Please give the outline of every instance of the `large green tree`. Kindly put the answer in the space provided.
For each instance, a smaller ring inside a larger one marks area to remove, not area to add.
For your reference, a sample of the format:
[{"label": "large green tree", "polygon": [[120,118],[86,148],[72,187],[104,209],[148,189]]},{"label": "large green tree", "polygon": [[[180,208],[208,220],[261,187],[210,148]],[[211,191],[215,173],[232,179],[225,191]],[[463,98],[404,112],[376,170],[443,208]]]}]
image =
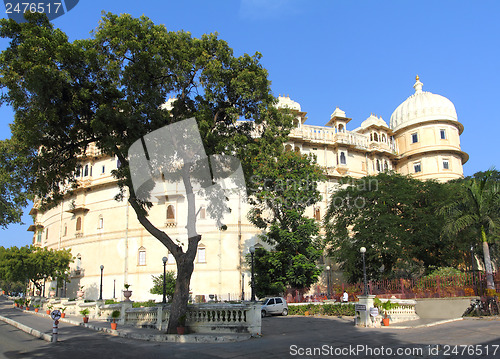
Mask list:
[{"label": "large green tree", "polygon": [[56,250],[32,246],[19,247],[15,247],[5,248],[1,247],[0,254],[0,278],[6,281],[16,283],[14,282],[26,283],[31,282],[38,290],[42,290],[42,281],[46,278],[51,278],[57,280],[68,280],[67,275],[64,273],[69,269],[69,265],[73,260],[70,250]]},{"label": "large green tree", "polygon": [[461,241],[441,235],[445,216],[436,214],[439,207],[449,199],[450,191],[448,185],[430,181],[421,181],[394,173],[382,173],[376,176],[369,176],[356,180],[347,180],[340,190],[332,194],[325,218],[326,241],[329,253],[340,266],[348,280],[355,281],[362,279],[361,247],[367,247],[366,255],[367,271],[370,278],[375,279],[397,276],[416,276],[435,267],[452,266],[464,261],[463,257],[468,247]]},{"label": "large green tree", "polygon": [[[174,271],[166,271],[165,282],[165,292],[167,301],[170,302],[174,296],[176,283],[176,276]],[[153,286],[150,290],[151,294],[163,295],[163,289],[164,275],[162,274],[157,276],[152,276],[153,282]]]},{"label": "large green tree", "polygon": [[[196,230],[196,201],[192,193],[192,179],[188,175],[192,169],[184,164],[180,169],[182,182],[187,192],[188,244],[184,249],[149,219],[148,214],[153,204],[134,193],[128,149],[147,134],[178,121],[195,117],[206,154],[223,154],[236,156],[241,159],[246,177],[251,174],[257,154],[264,152],[271,154],[285,142],[292,121],[273,106],[275,99],[271,93],[267,72],[260,63],[261,54],[235,56],[226,42],[211,34],[195,38],[186,32],[170,32],[162,25],[156,25],[146,17],[134,18],[126,14],[118,16],[109,13],[104,15],[91,39],[70,41],[62,31],[53,27],[44,16],[29,13],[27,22],[21,24],[5,19],[1,21],[0,36],[10,39],[10,46],[0,56],[0,85],[4,91],[2,99],[15,109],[15,120],[12,126],[12,137],[19,145],[21,154],[33,166],[24,174],[28,179],[28,193],[35,195],[46,205],[60,200],[75,183],[75,169],[84,158],[86,148],[93,142],[104,155],[117,157],[122,165],[114,173],[122,192],[118,199],[126,198],[134,210],[141,225],[170,251],[176,259],[177,271],[176,287],[167,332],[175,333],[178,320],[186,311],[194,259],[201,236]],[[170,96],[176,99],[171,109],[162,106]],[[236,121],[243,118],[251,121],[236,125]]]},{"label": "large green tree", "polygon": [[446,216],[446,224],[444,228],[444,232],[452,236],[463,235],[467,238],[475,237],[468,243],[474,245],[480,242],[482,249],[488,289],[495,289],[494,284],[490,254],[489,243],[492,243],[499,238],[500,232],[500,177],[498,171],[490,170],[485,172],[479,172],[472,177],[462,182],[463,190],[459,193],[461,194],[453,203],[445,205],[441,208],[440,213]]},{"label": "large green tree", "polygon": [[318,202],[321,198],[318,188],[318,184],[323,178],[321,168],[316,164],[313,156],[283,150],[277,157],[259,156],[257,160],[258,166],[255,171],[250,186],[251,194],[250,199],[253,207],[249,214],[249,219],[258,227],[266,231],[260,238],[270,246],[270,251],[259,247],[254,254],[255,266],[255,287],[257,296],[261,297],[267,295],[282,295],[290,288],[305,290],[316,282],[321,271],[316,264],[322,253],[321,246],[321,241],[317,238],[319,233],[319,223],[312,218],[307,218],[304,214],[306,209]]}]

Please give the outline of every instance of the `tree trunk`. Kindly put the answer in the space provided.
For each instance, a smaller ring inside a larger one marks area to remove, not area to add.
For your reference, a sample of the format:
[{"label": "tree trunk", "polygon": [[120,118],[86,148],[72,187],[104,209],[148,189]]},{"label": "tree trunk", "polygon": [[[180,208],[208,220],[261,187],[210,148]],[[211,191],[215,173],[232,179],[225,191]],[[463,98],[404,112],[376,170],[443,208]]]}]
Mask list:
[{"label": "tree trunk", "polygon": [[175,292],[173,297],[167,331],[168,334],[177,334],[177,329],[179,318],[186,314],[189,295],[189,289],[191,276],[194,269],[193,261],[185,254],[177,262],[177,274]]},{"label": "tree trunk", "polygon": [[492,265],[490,256],[489,247],[484,227],[481,228],[482,243],[484,260],[485,266],[487,285],[487,289],[495,289],[493,276],[492,271]]}]

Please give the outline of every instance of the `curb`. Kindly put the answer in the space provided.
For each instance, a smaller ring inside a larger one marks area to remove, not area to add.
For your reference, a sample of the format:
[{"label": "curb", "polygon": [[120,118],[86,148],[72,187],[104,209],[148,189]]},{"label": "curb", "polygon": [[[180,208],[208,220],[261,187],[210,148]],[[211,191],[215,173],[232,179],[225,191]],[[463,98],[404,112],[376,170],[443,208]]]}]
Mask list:
[{"label": "curb", "polygon": [[9,318],[4,317],[0,315],[0,320],[5,322],[31,335],[40,339],[42,339],[48,342],[52,342],[52,335],[46,334],[15,321]]},{"label": "curb", "polygon": [[422,328],[431,327],[443,324],[459,321],[463,320],[462,316],[461,318],[459,318],[447,319],[431,323],[414,326],[397,326],[395,325],[386,327],[382,326],[381,328],[403,329],[415,329]]}]

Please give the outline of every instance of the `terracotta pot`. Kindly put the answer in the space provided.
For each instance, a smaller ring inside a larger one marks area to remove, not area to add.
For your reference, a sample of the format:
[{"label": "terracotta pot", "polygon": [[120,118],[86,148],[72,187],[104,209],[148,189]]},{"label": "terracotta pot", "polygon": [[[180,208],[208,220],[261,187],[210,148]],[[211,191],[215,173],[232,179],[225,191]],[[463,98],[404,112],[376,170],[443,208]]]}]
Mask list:
[{"label": "terracotta pot", "polygon": [[38,313],[39,312],[39,308],[35,308],[35,312]]},{"label": "terracotta pot", "polygon": [[31,310],[30,309],[27,305],[26,310],[27,311]]},{"label": "terracotta pot", "polygon": [[19,307],[19,304],[18,303],[14,303],[15,307]]},{"label": "terracotta pot", "polygon": [[50,310],[46,310],[46,314],[50,315]]},{"label": "terracotta pot", "polygon": [[383,318],[382,321],[384,326],[389,326],[389,318]]},{"label": "terracotta pot", "polygon": [[177,333],[180,335],[184,335],[185,333],[185,327],[182,326],[178,326],[177,329]]},{"label": "terracotta pot", "polygon": [[83,317],[83,321],[84,323],[88,323],[89,318],[87,317]]},{"label": "terracotta pot", "polygon": [[65,315],[64,311],[62,314],[61,312],[61,318],[65,318],[66,313]]},{"label": "terracotta pot", "polygon": [[132,291],[130,290],[125,290],[124,289],[123,294],[125,298],[124,302],[125,301],[130,301],[130,298],[132,294]]},{"label": "terracotta pot", "polygon": [[111,324],[111,328],[112,330],[116,330],[117,328],[117,323],[113,322]]}]

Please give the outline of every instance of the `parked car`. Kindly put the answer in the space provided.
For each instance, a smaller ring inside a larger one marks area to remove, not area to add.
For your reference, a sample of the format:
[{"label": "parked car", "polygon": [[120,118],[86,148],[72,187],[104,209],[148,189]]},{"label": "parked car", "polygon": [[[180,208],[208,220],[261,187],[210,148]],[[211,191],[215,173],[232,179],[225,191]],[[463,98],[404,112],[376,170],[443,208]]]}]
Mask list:
[{"label": "parked car", "polygon": [[264,317],[268,315],[281,315],[285,316],[288,315],[288,308],[287,303],[285,299],[281,297],[274,297],[270,298],[265,298],[262,302],[261,312],[261,316]]}]

